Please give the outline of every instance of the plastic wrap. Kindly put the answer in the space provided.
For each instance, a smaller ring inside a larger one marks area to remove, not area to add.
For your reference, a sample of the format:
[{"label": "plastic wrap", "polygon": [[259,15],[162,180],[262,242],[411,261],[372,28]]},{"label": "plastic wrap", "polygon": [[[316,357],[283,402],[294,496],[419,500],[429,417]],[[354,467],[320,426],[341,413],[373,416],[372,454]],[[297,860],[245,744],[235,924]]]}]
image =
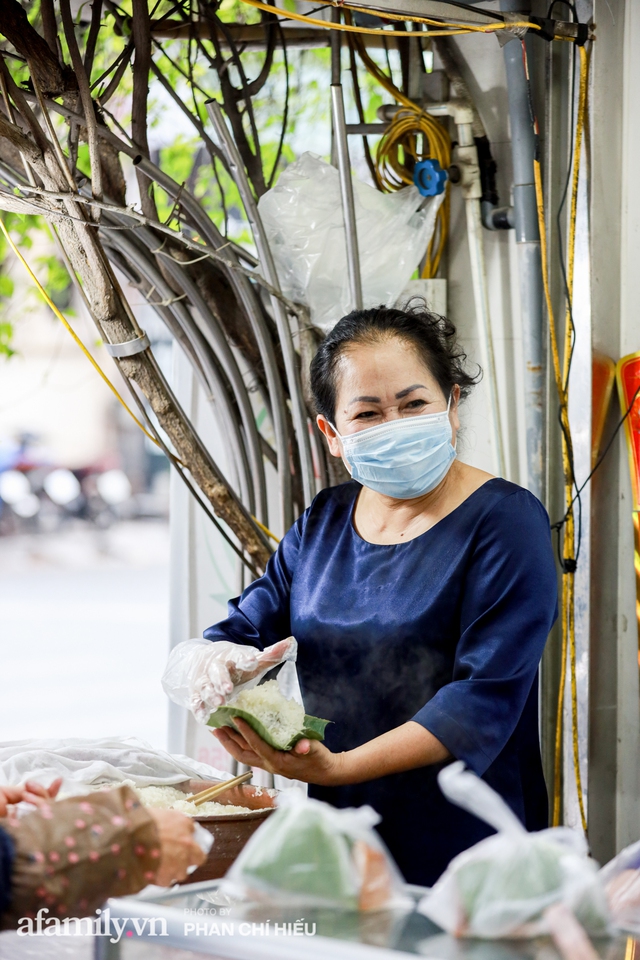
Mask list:
[{"label": "plastic wrap", "polygon": [[464,764],[457,762],[440,771],[439,782],[446,797],[493,826],[499,833],[478,843],[455,858],[430,892],[420,903],[418,909],[446,931],[456,936],[477,937],[491,939],[535,936],[551,932],[544,912],[554,904],[562,903],[592,935],[603,935],[609,931],[610,915],[595,862],[589,858],[585,839],[578,832],[563,827],[528,833],[500,796],[474,774],[464,770]]},{"label": "plastic wrap", "polygon": [[381,819],[371,807],[338,810],[325,803],[305,797],[300,791],[292,790],[279,796],[277,810],[253,835],[227,874],[224,884],[224,891],[244,898],[292,906],[312,906],[365,911],[410,906],[412,902],[404,896],[402,876],[373,827]]},{"label": "plastic wrap", "polygon": [[600,871],[600,878],[605,890],[614,923],[619,928],[640,937],[640,842],[636,842],[624,849]]},{"label": "plastic wrap", "polygon": [[[276,186],[261,196],[258,207],[277,268],[283,292],[290,298],[309,306],[312,323],[327,331],[351,308],[344,226],[338,170],[308,151],[282,173]],[[443,195],[425,199],[413,185],[393,193],[384,194],[354,178],[354,197],[364,306],[394,305],[424,255],[434,229],[436,215]]]},{"label": "plastic wrap", "polygon": [[297,654],[297,644],[294,638],[290,637],[260,651],[255,647],[228,642],[193,639],[181,642],[171,652],[162,679],[163,689],[174,702],[191,710],[197,720],[205,724],[214,710],[224,704],[242,689],[256,685],[266,672],[285,661],[291,663],[291,668],[286,672],[288,684],[295,685],[291,672],[295,675],[295,662]]}]

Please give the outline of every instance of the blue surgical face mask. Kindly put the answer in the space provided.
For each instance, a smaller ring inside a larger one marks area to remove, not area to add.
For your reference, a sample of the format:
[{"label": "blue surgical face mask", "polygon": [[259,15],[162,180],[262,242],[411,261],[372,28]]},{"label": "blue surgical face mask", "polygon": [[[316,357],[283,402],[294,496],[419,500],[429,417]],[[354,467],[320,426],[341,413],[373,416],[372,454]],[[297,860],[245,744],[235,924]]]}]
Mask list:
[{"label": "blue surgical face mask", "polygon": [[342,442],[344,456],[351,470],[352,478],[372,490],[396,499],[410,499],[429,493],[444,479],[456,455],[452,442],[452,427],[449,419],[450,395],[447,411],[398,419],[343,436],[333,427]]}]

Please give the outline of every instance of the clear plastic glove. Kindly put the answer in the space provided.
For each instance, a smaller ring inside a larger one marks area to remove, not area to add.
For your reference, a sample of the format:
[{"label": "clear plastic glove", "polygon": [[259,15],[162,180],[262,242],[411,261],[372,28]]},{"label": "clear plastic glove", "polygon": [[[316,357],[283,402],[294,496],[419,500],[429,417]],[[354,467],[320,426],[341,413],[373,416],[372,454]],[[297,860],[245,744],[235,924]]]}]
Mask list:
[{"label": "clear plastic glove", "polygon": [[172,650],[162,678],[163,689],[174,702],[189,709],[200,723],[206,723],[213,711],[228,701],[236,693],[249,684],[254,685],[269,670],[286,660],[295,661],[297,653],[297,642],[292,636],[260,651],[256,647],[223,641],[212,641],[196,639],[183,641]]}]

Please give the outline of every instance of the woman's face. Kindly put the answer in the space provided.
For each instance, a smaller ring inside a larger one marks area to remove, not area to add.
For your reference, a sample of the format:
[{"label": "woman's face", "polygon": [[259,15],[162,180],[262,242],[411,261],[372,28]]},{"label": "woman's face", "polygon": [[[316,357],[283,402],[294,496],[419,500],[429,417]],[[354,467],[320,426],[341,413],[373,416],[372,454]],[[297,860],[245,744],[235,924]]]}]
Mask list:
[{"label": "woman's face", "polygon": [[[447,409],[448,397],[444,396],[437,382],[424,363],[415,347],[395,336],[373,344],[351,344],[343,353],[336,367],[336,412],[333,426],[320,414],[317,419],[318,426],[327,438],[330,451],[336,457],[342,457],[342,446],[333,428],[343,435],[351,434],[375,425],[397,419],[441,412]],[[454,445],[459,425],[457,410],[459,386],[453,388],[449,415],[452,425]]]}]

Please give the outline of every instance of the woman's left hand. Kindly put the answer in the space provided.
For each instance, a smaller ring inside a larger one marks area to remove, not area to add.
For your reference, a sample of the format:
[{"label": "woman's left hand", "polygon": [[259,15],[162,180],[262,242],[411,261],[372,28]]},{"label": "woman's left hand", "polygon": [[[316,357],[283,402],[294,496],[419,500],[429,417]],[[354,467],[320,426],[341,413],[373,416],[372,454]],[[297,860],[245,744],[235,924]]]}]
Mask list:
[{"label": "woman's left hand", "polygon": [[245,720],[235,717],[234,722],[240,732],[228,727],[219,728],[212,731],[214,735],[230,754],[239,762],[245,765],[264,769],[271,773],[313,784],[328,786],[336,786],[343,782],[344,754],[334,754],[318,741],[302,739],[289,751],[275,750],[258,735]]}]

